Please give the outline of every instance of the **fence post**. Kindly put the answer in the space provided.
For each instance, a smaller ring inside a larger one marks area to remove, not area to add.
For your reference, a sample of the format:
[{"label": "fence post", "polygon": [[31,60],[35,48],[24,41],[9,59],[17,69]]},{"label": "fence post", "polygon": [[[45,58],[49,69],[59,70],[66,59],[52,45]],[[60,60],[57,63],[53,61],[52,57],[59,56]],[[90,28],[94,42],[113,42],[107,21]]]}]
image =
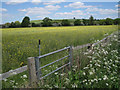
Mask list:
[{"label": "fence post", "polygon": [[39,41],[39,57],[41,53],[40,50],[40,39]]},{"label": "fence post", "polygon": [[70,46],[69,51],[69,56],[70,54],[69,59],[70,65],[69,66],[71,70],[72,64],[72,46]]},{"label": "fence post", "polygon": [[29,77],[30,87],[35,88],[39,87],[38,86],[37,79],[35,66],[35,62],[34,57],[29,57],[28,60],[28,65]]},{"label": "fence post", "polygon": [[40,78],[42,73],[41,74],[41,70],[39,70],[40,66],[40,62],[38,57],[35,57],[35,65],[37,73],[36,73],[38,81],[39,79]]}]

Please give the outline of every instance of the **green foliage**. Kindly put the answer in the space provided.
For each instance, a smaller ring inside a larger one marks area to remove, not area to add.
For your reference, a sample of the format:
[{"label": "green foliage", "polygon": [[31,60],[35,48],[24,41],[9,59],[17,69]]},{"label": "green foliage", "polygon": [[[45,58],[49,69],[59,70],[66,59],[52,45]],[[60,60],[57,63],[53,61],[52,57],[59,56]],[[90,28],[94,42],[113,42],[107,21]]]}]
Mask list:
[{"label": "green foliage", "polygon": [[68,20],[64,19],[63,19],[61,23],[63,27],[64,26],[70,26],[70,22]]},{"label": "green foliage", "polygon": [[23,18],[21,25],[23,27],[29,27],[30,23],[30,18],[27,16]]},{"label": "green foliage", "polygon": [[6,28],[10,27],[11,23],[5,23],[5,27],[8,27]]},{"label": "green foliage", "polygon": [[88,25],[89,24],[89,20],[87,19],[83,19],[83,25]]},{"label": "green foliage", "polygon": [[11,21],[10,28],[15,28],[15,24],[16,23],[12,22]]},{"label": "green foliage", "polygon": [[90,16],[89,21],[89,25],[94,25],[94,20],[93,16]]},{"label": "green foliage", "polygon": [[106,22],[105,20],[106,25],[112,25],[113,23],[113,19],[110,18],[106,18]]},{"label": "green foliage", "polygon": [[51,26],[52,26],[52,19],[48,18],[50,17],[45,17],[43,20],[42,24],[44,27]]},{"label": "green foliage", "polygon": [[104,19],[100,19],[102,20],[99,20],[99,24],[102,25],[106,25],[106,21]]},{"label": "green foliage", "polygon": [[113,23],[114,21],[114,25],[120,25],[120,18],[115,18],[117,19],[114,19]]},{"label": "green foliage", "polygon": [[32,23],[32,27],[39,27],[40,25],[41,24]]},{"label": "green foliage", "polygon": [[78,18],[74,23],[75,27],[76,26],[82,25],[80,20]]},{"label": "green foliage", "polygon": [[21,25],[22,24],[18,21],[15,21],[15,27],[20,27]]}]

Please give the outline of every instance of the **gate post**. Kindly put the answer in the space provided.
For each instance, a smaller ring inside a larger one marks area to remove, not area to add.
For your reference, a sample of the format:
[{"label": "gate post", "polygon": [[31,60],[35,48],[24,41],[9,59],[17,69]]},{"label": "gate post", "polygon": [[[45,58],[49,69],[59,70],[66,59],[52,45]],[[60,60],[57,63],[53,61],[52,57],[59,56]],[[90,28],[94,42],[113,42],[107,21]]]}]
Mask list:
[{"label": "gate post", "polygon": [[40,66],[40,62],[38,57],[35,57],[35,67],[37,72],[36,73],[38,81],[39,79],[40,78],[42,74],[41,69],[39,71]]},{"label": "gate post", "polygon": [[69,59],[70,65],[69,63],[70,70],[72,66],[72,46],[70,46],[69,51],[69,56],[70,54]]},{"label": "gate post", "polygon": [[28,60],[28,65],[29,79],[30,87],[35,88],[37,88],[38,87],[37,78],[35,66],[35,62],[34,57],[29,57]]}]

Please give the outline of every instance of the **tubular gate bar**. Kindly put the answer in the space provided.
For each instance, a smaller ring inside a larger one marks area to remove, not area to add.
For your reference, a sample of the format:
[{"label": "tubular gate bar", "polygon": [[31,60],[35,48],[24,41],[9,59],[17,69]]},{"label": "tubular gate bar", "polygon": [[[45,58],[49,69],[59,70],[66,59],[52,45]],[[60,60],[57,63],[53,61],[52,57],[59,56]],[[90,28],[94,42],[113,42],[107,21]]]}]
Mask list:
[{"label": "tubular gate bar", "polygon": [[[50,75],[55,72],[68,65],[69,65],[70,69],[72,65],[72,46],[67,46],[69,47],[66,47],[62,49],[60,49],[56,51],[54,51],[50,53],[46,54],[36,57],[35,58],[35,65],[36,71],[37,79],[40,80]],[[65,50],[68,50],[69,52],[69,54],[68,55],[61,58],[57,60],[45,65],[41,67],[40,66],[40,60],[39,59],[44,57],[60,52]],[[42,77],[42,74],[41,69],[50,65],[54,64],[54,63],[64,59],[67,58],[68,56],[69,63],[65,64],[64,65],[49,73]]]}]

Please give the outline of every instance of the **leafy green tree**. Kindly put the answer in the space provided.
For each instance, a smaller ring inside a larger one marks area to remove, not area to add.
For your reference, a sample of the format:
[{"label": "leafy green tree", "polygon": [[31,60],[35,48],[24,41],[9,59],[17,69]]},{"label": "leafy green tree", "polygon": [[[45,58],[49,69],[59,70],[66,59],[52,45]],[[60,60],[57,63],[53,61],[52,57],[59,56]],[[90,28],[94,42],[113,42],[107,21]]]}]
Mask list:
[{"label": "leafy green tree", "polygon": [[106,20],[102,19],[100,21],[99,19],[99,24],[102,25],[106,25]]},{"label": "leafy green tree", "polygon": [[28,27],[30,24],[30,18],[27,16],[26,15],[22,21],[21,26],[24,27]]},{"label": "leafy green tree", "polygon": [[7,22],[9,23],[5,23],[4,26],[8,28],[9,26],[10,28],[11,23]]},{"label": "leafy green tree", "polygon": [[61,23],[63,27],[64,26],[70,26],[70,22],[68,20],[64,20],[64,18]]},{"label": "leafy green tree", "polygon": [[74,25],[77,26],[81,25],[81,22],[78,18],[76,21],[75,19]]},{"label": "leafy green tree", "polygon": [[89,25],[94,25],[94,19],[92,15],[91,15],[89,19]]},{"label": "leafy green tree", "polygon": [[20,27],[21,25],[22,24],[18,21],[15,21],[15,27]]},{"label": "leafy green tree", "polygon": [[32,27],[36,27],[36,24],[34,23],[32,23]]},{"label": "leafy green tree", "polygon": [[120,25],[120,18],[115,18],[117,19],[114,19],[113,23],[114,21],[114,25]]},{"label": "leafy green tree", "polygon": [[52,26],[52,19],[48,18],[50,17],[45,17],[43,20],[43,21],[42,25],[46,27],[48,26]]},{"label": "leafy green tree", "polygon": [[74,16],[73,19],[76,19]]},{"label": "leafy green tree", "polygon": [[82,19],[84,25],[88,25],[89,24],[89,20],[87,19]]},{"label": "leafy green tree", "polygon": [[37,23],[31,23],[32,27],[40,27],[40,23],[36,24]]},{"label": "leafy green tree", "polygon": [[109,18],[106,18],[105,22],[107,26],[108,25],[112,25],[113,23],[113,19]]},{"label": "leafy green tree", "polygon": [[15,24],[16,23],[12,22],[11,21],[10,28],[15,28]]}]

